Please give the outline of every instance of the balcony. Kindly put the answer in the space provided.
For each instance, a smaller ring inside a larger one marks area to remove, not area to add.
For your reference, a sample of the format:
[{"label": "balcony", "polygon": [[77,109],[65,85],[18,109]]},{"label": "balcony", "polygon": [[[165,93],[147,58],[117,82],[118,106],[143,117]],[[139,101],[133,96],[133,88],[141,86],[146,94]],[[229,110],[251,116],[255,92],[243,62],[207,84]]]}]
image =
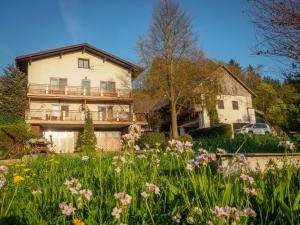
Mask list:
[{"label": "balcony", "polygon": [[[83,127],[85,120],[85,113],[77,111],[71,111],[39,110],[32,110],[27,110],[25,115],[26,121],[31,124],[44,126],[59,127],[79,127],[79,128]],[[144,114],[139,114],[131,113],[123,111],[116,111],[107,114],[102,112],[97,112],[93,111],[89,113],[91,114],[95,128],[119,128],[127,126],[131,124],[136,123],[142,125],[146,125],[147,123],[146,118]]]},{"label": "balcony", "polygon": [[124,100],[128,101],[132,100],[132,93],[130,89],[105,89],[97,87],[92,87],[88,88],[80,86],[54,86],[46,84],[28,84],[28,91],[27,96],[31,98],[48,99],[78,99],[93,100],[116,101]]}]

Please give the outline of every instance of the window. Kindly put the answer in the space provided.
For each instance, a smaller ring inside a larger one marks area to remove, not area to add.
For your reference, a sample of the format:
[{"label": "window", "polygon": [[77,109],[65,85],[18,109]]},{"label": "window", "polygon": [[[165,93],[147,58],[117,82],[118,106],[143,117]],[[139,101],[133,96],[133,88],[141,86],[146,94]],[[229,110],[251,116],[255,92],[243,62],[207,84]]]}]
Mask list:
[{"label": "window", "polygon": [[218,109],[224,109],[224,101],[223,100],[219,100],[217,101]]},{"label": "window", "polygon": [[67,79],[65,78],[50,78],[50,83],[51,87],[55,87],[64,88],[66,85],[67,87]]},{"label": "window", "polygon": [[238,110],[239,109],[238,105],[238,101],[232,101],[232,104],[233,110]]},{"label": "window", "polygon": [[89,59],[87,59],[79,58],[78,61],[78,68],[90,68],[90,66]]},{"label": "window", "polygon": [[107,90],[114,91],[115,91],[115,82],[109,81],[101,81],[100,84],[100,88]]}]

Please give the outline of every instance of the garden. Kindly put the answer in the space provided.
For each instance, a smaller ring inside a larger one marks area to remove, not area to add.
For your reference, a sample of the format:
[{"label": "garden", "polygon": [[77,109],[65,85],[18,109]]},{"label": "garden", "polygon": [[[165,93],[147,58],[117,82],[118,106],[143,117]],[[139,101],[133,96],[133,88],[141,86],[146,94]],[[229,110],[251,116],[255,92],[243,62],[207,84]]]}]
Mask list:
[{"label": "garden", "polygon": [[136,142],[139,138],[138,128],[133,126],[130,133],[123,136],[123,151],[115,153],[95,152],[83,152],[77,156],[60,156],[53,154],[35,160],[12,163],[0,166],[0,224],[72,224],[76,225],[91,224],[211,224],[300,224],[300,169],[293,165],[285,164],[281,169],[274,162],[270,161],[265,172],[249,170],[246,156],[237,152],[233,157],[232,164],[226,167],[222,165],[222,156],[226,151],[221,148],[214,149],[214,152],[201,148],[194,152],[192,142],[184,141],[170,140],[163,148],[160,144],[137,146]]}]

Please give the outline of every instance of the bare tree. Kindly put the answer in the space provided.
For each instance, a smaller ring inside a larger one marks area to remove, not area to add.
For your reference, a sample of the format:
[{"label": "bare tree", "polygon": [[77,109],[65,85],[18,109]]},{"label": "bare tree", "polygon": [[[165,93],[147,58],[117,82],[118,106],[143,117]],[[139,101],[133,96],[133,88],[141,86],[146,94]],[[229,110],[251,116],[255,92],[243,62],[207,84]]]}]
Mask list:
[{"label": "bare tree", "polygon": [[284,57],[293,60],[293,66],[295,67],[300,65],[300,0],[248,0],[251,4],[252,8],[251,10],[253,22],[260,31],[260,35],[262,39],[256,48],[258,49],[257,54],[261,54],[275,56]]},{"label": "bare tree", "polygon": [[[196,98],[202,96],[200,92],[195,93],[196,88],[199,87],[201,82],[211,82],[207,74],[203,72],[199,62],[203,59],[203,52],[197,49],[195,35],[193,34],[191,20],[190,16],[181,8],[179,4],[168,0],[164,0],[159,2],[153,12],[153,20],[147,35],[144,38],[140,38],[138,42],[138,48],[142,61],[149,69],[147,82],[146,86],[156,93],[156,97],[163,98],[167,98],[170,104],[170,112],[172,132],[174,138],[178,138],[177,117],[183,107],[194,102]],[[203,76],[207,77],[204,80]]]}]

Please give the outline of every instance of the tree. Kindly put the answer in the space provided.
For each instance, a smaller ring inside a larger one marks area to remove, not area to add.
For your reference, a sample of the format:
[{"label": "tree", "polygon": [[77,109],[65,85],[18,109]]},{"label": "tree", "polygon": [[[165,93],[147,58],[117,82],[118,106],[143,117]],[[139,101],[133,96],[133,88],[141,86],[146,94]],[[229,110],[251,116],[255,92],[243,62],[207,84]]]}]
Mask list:
[{"label": "tree", "polygon": [[156,97],[161,98],[167,98],[170,105],[170,111],[172,134],[174,138],[178,138],[177,117],[184,106],[195,103],[196,98],[202,99],[204,90],[198,87],[197,95],[194,91],[200,84],[205,82],[209,83],[211,80],[207,73],[202,72],[199,63],[203,58],[203,52],[197,49],[194,35],[192,31],[192,26],[190,16],[180,6],[180,5],[169,0],[159,1],[153,13],[153,20],[147,35],[143,38],[139,38],[138,44],[138,48],[142,61],[145,66],[149,68],[148,77],[146,84],[146,88],[150,89],[156,93]]},{"label": "tree", "polygon": [[3,73],[0,77],[0,123],[12,123],[24,118],[25,111],[27,107],[27,100],[26,96],[27,92],[27,76],[16,67],[12,65],[8,65],[3,69]]},{"label": "tree", "polygon": [[89,110],[87,110],[85,120],[84,129],[82,134],[81,137],[82,144],[84,148],[87,147],[85,148],[91,149],[95,149],[96,145],[96,137],[94,131],[94,127],[92,118],[90,114]]},{"label": "tree", "polygon": [[257,54],[261,54],[265,55],[282,57],[291,60],[294,68],[300,65],[300,5],[299,0],[248,0],[251,2],[252,10],[251,10],[253,22],[259,30],[260,32],[261,41],[257,47]]},{"label": "tree", "polygon": [[226,65],[229,70],[241,80],[244,81],[245,79],[243,75],[241,66],[233,59],[230,59],[227,64],[228,65]]}]

